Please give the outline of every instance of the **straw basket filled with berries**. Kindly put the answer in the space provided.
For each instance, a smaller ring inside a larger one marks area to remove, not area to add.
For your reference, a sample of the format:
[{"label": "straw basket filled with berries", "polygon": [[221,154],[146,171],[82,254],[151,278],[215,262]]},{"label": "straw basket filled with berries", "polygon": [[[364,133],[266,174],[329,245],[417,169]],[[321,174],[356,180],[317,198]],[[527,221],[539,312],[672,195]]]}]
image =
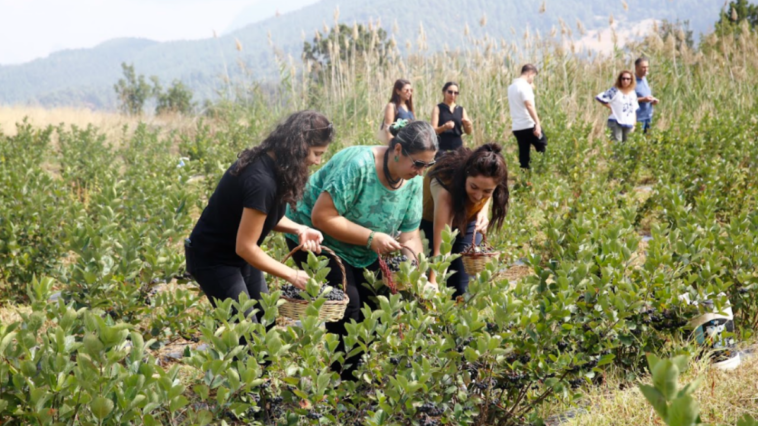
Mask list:
[{"label": "straw basket filled with berries", "polygon": [[465,272],[470,275],[475,275],[483,271],[488,263],[499,256],[500,252],[495,250],[487,242],[486,235],[481,233],[482,239],[480,244],[476,243],[477,232],[475,232],[473,236],[472,243],[461,254],[462,261],[464,266]]},{"label": "straw basket filled with berries", "polygon": [[[326,252],[334,258],[340,270],[342,278],[342,288],[340,289],[322,285],[316,298],[323,296],[326,300],[321,306],[319,310],[319,320],[327,322],[335,322],[342,319],[349,301],[346,291],[347,284],[344,267],[338,256],[330,249],[322,245],[321,250]],[[279,315],[288,318],[298,320],[305,316],[306,311],[315,299],[311,297],[308,293],[290,284],[286,284],[280,287],[282,294],[279,298],[285,301],[279,308]],[[290,257],[302,247],[296,247],[284,258],[282,262],[286,261]]]}]

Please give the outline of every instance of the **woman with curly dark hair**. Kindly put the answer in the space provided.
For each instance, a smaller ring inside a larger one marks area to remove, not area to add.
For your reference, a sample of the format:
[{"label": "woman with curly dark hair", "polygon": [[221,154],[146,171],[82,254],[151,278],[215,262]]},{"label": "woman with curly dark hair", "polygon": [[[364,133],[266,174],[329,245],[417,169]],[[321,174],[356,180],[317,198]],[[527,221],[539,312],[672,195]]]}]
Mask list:
[{"label": "woman with curly dark hair", "polygon": [[260,245],[272,230],[295,235],[304,249],[319,252],[323,237],[320,231],[298,224],[284,216],[287,205],[294,206],[301,198],[308,179],[308,167],[319,163],[334,135],[332,123],[323,115],[314,111],[301,111],[292,114],[283,122],[258,146],[244,150],[224,174],[185,245],[185,253],[188,273],[195,279],[215,307],[216,300],[237,299],[244,292],[251,299],[260,300],[260,294],[269,292],[262,272],[284,279],[302,290],[309,277],[304,271],[294,269],[272,258],[261,249]]},{"label": "woman with curly dark hair", "polygon": [[[459,231],[452,248],[452,253],[460,253],[473,242],[474,233],[484,233],[493,228],[501,227],[508,210],[509,194],[507,183],[508,173],[506,164],[501,154],[501,146],[494,143],[488,143],[472,151],[466,147],[443,154],[435,166],[427,174],[424,180],[423,203],[423,213],[420,227],[429,241],[430,250],[434,256],[440,255],[441,235],[446,225]],[[469,277],[464,270],[462,259],[458,258],[451,263],[450,270],[456,272],[447,280],[447,285],[455,289],[454,298],[467,292]],[[488,220],[488,211],[491,205],[492,211],[492,220]],[[430,282],[436,284],[436,278],[432,272]]]}]

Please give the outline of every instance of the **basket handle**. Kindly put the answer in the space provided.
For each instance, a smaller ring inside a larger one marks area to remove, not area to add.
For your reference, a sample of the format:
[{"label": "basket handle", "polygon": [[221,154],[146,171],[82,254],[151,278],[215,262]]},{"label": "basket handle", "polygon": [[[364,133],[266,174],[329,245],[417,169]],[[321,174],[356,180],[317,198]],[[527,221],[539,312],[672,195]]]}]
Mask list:
[{"label": "basket handle", "polygon": [[[466,247],[466,249],[461,253],[468,253],[473,251],[475,247],[490,247],[487,241],[487,235],[486,233],[482,233],[478,232],[475,228],[473,235],[472,241],[471,244]],[[479,234],[483,237],[481,243],[477,244],[476,241],[477,234]]]},{"label": "basket handle", "polygon": [[[343,292],[347,293],[347,287],[346,272],[343,264],[339,256],[331,249],[321,244],[321,250],[324,251],[330,255],[335,259],[338,266],[342,275],[342,280]],[[302,249],[302,245],[298,245],[298,246],[291,250],[281,261],[282,264],[298,251]],[[277,283],[280,277],[276,277]]]},{"label": "basket handle", "polygon": [[[392,294],[397,294],[397,287],[394,282],[392,278],[392,274],[387,265],[384,259],[387,255],[380,255],[378,259],[380,267],[382,271],[383,275],[387,275],[386,277],[388,286],[390,289]],[[401,249],[407,249],[412,255],[417,265],[419,264],[417,256],[415,252],[409,247],[401,244]]]}]

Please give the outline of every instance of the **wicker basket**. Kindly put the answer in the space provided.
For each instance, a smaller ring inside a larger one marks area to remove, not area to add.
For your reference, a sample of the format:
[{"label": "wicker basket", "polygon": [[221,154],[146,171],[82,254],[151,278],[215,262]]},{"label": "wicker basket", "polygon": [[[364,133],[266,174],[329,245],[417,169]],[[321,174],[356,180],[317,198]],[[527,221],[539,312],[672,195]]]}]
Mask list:
[{"label": "wicker basket", "polygon": [[[500,255],[500,252],[494,251],[491,246],[487,243],[486,234],[482,234],[482,243],[477,246],[476,241],[477,232],[475,231],[473,236],[472,243],[461,254],[465,272],[469,275],[475,275],[481,272],[489,262]],[[486,249],[489,251],[485,253],[475,251],[477,247]]]},{"label": "wicker basket", "polygon": [[[386,286],[390,288],[392,294],[396,294],[399,291],[405,291],[409,289],[407,283],[399,283],[397,278],[398,276],[397,272],[391,272],[388,267],[384,258],[389,256],[380,256],[379,259],[380,268],[382,272],[382,280]],[[403,245],[402,248],[410,252],[417,265],[418,265],[418,259],[416,255],[413,250],[408,247]],[[390,271],[389,278],[385,272],[385,271]]]},{"label": "wicker basket", "polygon": [[[335,301],[327,300],[321,307],[319,313],[319,320],[327,322],[336,322],[342,319],[349,301],[346,290],[347,285],[345,269],[339,257],[330,249],[322,245],[321,249],[334,257],[339,268],[342,274],[342,286],[345,293],[345,298],[340,301]],[[298,320],[302,318],[311,302],[306,300],[294,299],[283,296],[280,298],[286,302],[279,307],[279,312],[280,316]],[[281,263],[283,263],[297,251],[302,248],[298,246],[285,256]]]}]

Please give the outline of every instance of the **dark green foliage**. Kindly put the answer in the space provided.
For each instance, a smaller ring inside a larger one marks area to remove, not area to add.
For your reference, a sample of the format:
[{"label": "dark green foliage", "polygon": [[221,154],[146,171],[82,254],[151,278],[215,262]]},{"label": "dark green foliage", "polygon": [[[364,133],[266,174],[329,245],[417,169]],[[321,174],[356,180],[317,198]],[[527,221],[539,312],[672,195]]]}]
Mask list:
[{"label": "dark green foliage", "polygon": [[728,5],[723,8],[718,21],[715,25],[716,33],[720,35],[738,34],[742,31],[741,24],[745,21],[753,31],[758,25],[758,5],[752,3],[747,0],[732,0]]},{"label": "dark green foliage", "polygon": [[335,65],[337,58],[332,56],[338,52],[339,59],[344,62],[350,61],[355,62],[364,55],[368,53],[379,55],[378,61],[380,65],[386,63],[392,45],[387,39],[387,32],[381,28],[376,28],[372,31],[363,24],[356,24],[352,27],[344,24],[340,24],[330,28],[327,35],[317,31],[312,43],[305,41],[302,55],[304,60],[312,62],[313,67],[311,73],[316,80],[323,81],[329,75],[330,69]]},{"label": "dark green foliage", "polygon": [[118,98],[119,104],[119,109],[125,114],[134,115],[138,115],[142,114],[143,107],[148,98],[152,97],[154,88],[146,81],[144,75],[138,75],[135,73],[134,66],[122,62],[123,77],[113,86]]},{"label": "dark green foliage", "polygon": [[193,112],[195,105],[192,101],[193,94],[190,89],[178,80],[174,80],[172,84],[165,93],[160,89],[157,80],[155,84],[155,95],[157,99],[156,114],[173,113],[189,114]]}]

